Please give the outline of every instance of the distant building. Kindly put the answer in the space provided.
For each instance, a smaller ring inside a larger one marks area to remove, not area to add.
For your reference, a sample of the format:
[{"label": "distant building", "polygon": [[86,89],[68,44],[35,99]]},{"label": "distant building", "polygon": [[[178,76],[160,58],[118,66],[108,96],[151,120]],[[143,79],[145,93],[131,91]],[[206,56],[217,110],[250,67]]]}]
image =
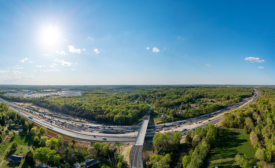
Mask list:
[{"label": "distant building", "polygon": [[23,158],[23,156],[13,155],[11,157],[6,160],[8,160],[14,163],[21,163],[21,162]]},{"label": "distant building", "polygon": [[79,163],[75,163],[74,165],[73,163],[73,168],[80,168],[81,167]]},{"label": "distant building", "polygon": [[35,168],[49,168],[49,166],[44,164],[40,165],[36,165]]},{"label": "distant building", "polygon": [[97,160],[93,159],[88,159],[84,162],[84,166],[87,168],[91,167],[99,163]]},{"label": "distant building", "polygon": [[19,127],[18,127],[14,124],[10,125],[8,125],[8,129],[15,130],[19,129]]}]

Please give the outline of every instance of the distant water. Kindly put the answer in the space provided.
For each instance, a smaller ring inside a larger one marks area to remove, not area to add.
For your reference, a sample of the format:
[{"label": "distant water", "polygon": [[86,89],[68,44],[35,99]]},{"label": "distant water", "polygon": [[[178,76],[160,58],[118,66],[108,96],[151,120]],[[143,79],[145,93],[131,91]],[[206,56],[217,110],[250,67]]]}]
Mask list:
[{"label": "distant water", "polygon": [[36,98],[46,96],[81,96],[81,91],[59,91],[57,92],[38,93],[34,93],[32,94],[24,93],[6,93],[5,95],[18,97],[31,98]]}]

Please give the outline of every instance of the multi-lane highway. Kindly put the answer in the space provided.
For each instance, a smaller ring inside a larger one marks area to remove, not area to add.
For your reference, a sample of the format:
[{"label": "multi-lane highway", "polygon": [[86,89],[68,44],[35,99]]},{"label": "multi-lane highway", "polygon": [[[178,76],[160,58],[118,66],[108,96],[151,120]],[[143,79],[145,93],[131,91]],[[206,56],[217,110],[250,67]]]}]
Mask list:
[{"label": "multi-lane highway", "polygon": [[[10,102],[0,99],[0,102],[2,102],[6,104],[12,109],[26,118],[42,126],[61,134],[75,138],[86,140],[106,141],[125,142],[135,142],[136,138],[137,137],[132,135],[134,134],[114,135],[116,134],[111,135],[101,134],[102,135],[96,134],[86,133],[82,133],[78,131],[70,130],[66,128],[57,126],[45,121],[38,118],[32,117],[27,113],[23,113],[22,111],[26,111],[30,113],[36,113],[36,116],[40,114],[16,105]],[[177,122],[160,125],[155,126],[156,129],[166,127],[172,129],[174,126],[185,123],[181,126],[189,127],[189,123],[194,123],[206,118],[210,118],[221,113],[228,110],[233,109],[246,103],[252,102],[259,96],[259,92],[255,89],[255,94],[250,98],[242,102],[238,103],[234,105],[210,114],[203,115],[198,117]],[[212,120],[210,123],[215,121],[217,122],[222,118],[220,118],[216,120]],[[197,127],[197,125],[193,124],[192,125],[192,127]],[[143,131],[148,128],[143,127]],[[103,140],[103,137],[107,138],[105,139],[107,140]],[[65,120],[64,120],[64,122],[69,122]],[[121,129],[124,126],[120,126]],[[130,127],[126,127],[127,130]],[[78,123],[72,123],[75,124],[80,124]],[[55,120],[59,120],[57,119],[52,119]],[[47,116],[45,117],[49,117],[51,116]]]},{"label": "multi-lane highway", "polygon": [[[162,125],[162,127],[167,126],[171,127],[172,126],[184,123],[184,129],[181,130],[184,132],[193,130],[197,127],[205,127],[206,124],[211,124],[209,123],[215,124],[219,122],[223,117],[223,113],[222,115],[221,113],[226,111],[235,109],[240,108],[247,105],[248,104],[253,102],[258,98],[259,94],[258,90],[254,89],[254,94],[250,98],[246,100],[229,107],[225,108],[225,109],[198,117],[194,119],[189,119],[189,120],[172,123]],[[141,128],[134,145],[131,150],[129,158],[130,160],[130,167],[133,168],[143,168],[142,154],[144,138],[145,136],[143,138],[144,130],[148,128],[147,127],[145,128],[147,122],[146,121],[147,118],[145,116],[145,120],[144,120]],[[203,121],[201,120],[206,118],[208,118],[208,120]],[[212,115],[216,115],[210,119],[209,117],[214,116]],[[196,123],[191,125],[190,124],[190,123]]]}]

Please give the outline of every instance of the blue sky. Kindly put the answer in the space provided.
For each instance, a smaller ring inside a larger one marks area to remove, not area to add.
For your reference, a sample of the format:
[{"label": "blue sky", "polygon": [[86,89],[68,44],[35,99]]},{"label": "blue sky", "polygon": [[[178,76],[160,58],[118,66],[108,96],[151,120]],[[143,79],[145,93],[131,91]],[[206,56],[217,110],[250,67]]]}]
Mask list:
[{"label": "blue sky", "polygon": [[128,85],[139,84],[234,84],[275,85],[275,17],[274,3],[270,1],[168,1],[157,0],[153,1],[131,1],[127,0],[111,1],[29,1],[3,1],[0,4],[0,84],[65,85],[103,85],[123,84]]}]

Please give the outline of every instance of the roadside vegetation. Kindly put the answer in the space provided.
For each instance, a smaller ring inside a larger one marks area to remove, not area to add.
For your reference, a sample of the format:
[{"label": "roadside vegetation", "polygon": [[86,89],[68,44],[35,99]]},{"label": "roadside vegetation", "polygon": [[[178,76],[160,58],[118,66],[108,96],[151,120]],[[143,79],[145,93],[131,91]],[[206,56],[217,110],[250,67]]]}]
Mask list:
[{"label": "roadside vegetation", "polygon": [[95,89],[91,91],[83,91],[81,96],[71,96],[67,97],[57,96],[49,96],[37,98],[28,98],[8,96],[3,91],[0,97],[11,101],[26,102],[30,102],[35,105],[74,116],[107,123],[123,125],[127,125],[136,124],[148,111],[148,106],[151,106],[151,112],[157,113],[152,117],[157,121],[164,122],[193,117],[209,113],[239,102],[252,95],[254,89],[246,87],[241,88],[239,87],[205,87],[201,86],[196,87],[186,86],[162,86],[154,87],[140,86],[139,89],[131,89],[131,87],[119,90],[116,92],[108,92],[105,90]]},{"label": "roadside vegetation", "polygon": [[[46,128],[37,126],[25,119],[15,112],[9,109],[7,105],[0,103],[0,147],[0,167],[25,167],[33,167],[38,164],[45,164],[54,166],[60,166],[63,168],[69,168],[75,163],[82,163],[88,159],[95,159],[100,162],[97,167],[111,168],[112,167],[119,168],[124,167],[128,164],[124,161],[124,156],[118,153],[119,147],[110,148],[108,143],[91,142],[91,145],[74,140],[69,139],[60,135],[56,138],[51,136],[57,135],[47,131]],[[16,154],[20,156],[25,156],[21,163],[12,163],[7,160],[10,156]],[[10,131],[12,129],[8,129],[8,123],[13,126],[19,127],[22,131],[18,132]],[[116,146],[121,146],[121,144],[117,144]]]},{"label": "roadside vegetation", "polygon": [[216,164],[220,167],[239,167],[238,165],[234,165],[235,161],[235,156],[239,154],[240,155],[246,156],[246,159],[249,159],[252,164],[256,161],[254,158],[255,153],[255,149],[253,147],[250,142],[250,137],[248,134],[244,133],[243,129],[234,129],[220,128],[219,131],[218,137],[219,137],[217,141],[214,145],[214,149],[211,150],[202,167],[207,168],[213,168]]},{"label": "roadside vegetation", "polygon": [[232,165],[236,167],[240,167],[244,168],[251,167],[255,165],[261,168],[268,167],[274,167],[275,155],[275,129],[274,125],[275,121],[275,88],[259,88],[261,95],[253,104],[249,104],[247,107],[230,112],[231,113],[224,114],[224,118],[221,122],[224,131],[220,139],[215,148],[211,153],[211,155],[206,161],[205,167],[213,167],[213,165],[225,166]]}]

